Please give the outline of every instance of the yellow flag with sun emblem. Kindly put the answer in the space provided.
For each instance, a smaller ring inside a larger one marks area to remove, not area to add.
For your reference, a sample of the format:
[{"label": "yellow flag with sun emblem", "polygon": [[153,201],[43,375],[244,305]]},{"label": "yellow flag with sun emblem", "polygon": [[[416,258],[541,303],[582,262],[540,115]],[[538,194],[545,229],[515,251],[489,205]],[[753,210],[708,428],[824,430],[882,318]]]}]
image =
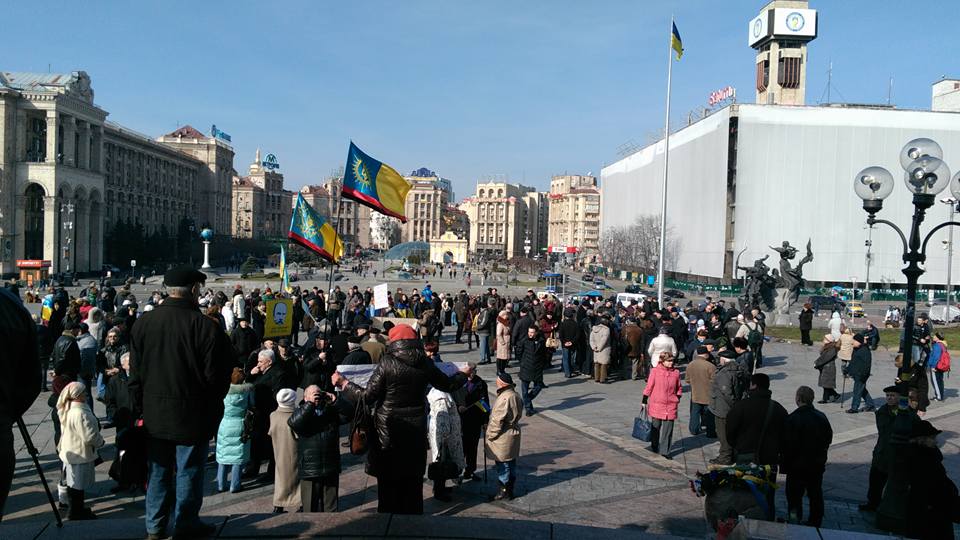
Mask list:
[{"label": "yellow flag with sun emblem", "polygon": [[386,215],[398,218],[402,222],[406,223],[405,208],[405,199],[412,186],[395,169],[367,155],[351,141],[343,180],[342,196],[356,201]]}]

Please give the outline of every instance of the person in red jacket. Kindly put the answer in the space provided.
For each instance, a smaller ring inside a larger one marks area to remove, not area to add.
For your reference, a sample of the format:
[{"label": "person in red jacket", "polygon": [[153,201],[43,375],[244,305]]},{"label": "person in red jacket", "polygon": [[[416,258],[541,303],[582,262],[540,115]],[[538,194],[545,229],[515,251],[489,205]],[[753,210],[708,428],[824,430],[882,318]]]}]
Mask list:
[{"label": "person in red jacket", "polygon": [[641,411],[646,408],[653,427],[651,449],[665,457],[669,457],[673,431],[682,390],[679,371],[674,367],[674,356],[668,352],[661,352],[658,365],[651,370],[643,394],[643,403]]}]

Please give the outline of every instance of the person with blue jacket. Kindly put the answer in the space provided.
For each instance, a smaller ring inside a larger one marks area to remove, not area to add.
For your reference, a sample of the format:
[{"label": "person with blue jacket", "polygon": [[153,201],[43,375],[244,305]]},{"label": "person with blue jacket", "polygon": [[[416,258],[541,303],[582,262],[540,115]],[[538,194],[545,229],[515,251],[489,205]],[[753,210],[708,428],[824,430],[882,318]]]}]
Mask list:
[{"label": "person with blue jacket", "polygon": [[930,386],[933,390],[933,399],[939,401],[944,400],[943,372],[936,369],[943,353],[947,351],[947,344],[943,339],[942,333],[936,332],[932,338],[932,347],[927,359],[926,365]]},{"label": "person with blue jacket", "polygon": [[238,493],[241,489],[241,472],[244,464],[250,461],[251,443],[249,437],[244,438],[244,421],[247,411],[252,409],[254,400],[253,395],[254,385],[244,382],[244,371],[238,367],[233,371],[228,392],[224,399],[224,413],[217,432],[216,459],[218,465],[217,480],[218,492],[226,491],[228,466],[230,470],[230,493]]}]

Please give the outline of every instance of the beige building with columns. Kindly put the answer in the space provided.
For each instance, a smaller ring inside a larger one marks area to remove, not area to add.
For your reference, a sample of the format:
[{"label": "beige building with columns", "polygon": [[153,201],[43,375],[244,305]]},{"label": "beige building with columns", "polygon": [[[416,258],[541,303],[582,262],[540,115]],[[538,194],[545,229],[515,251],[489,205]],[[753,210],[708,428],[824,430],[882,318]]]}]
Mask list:
[{"label": "beige building with columns", "polygon": [[596,177],[584,175],[560,175],[552,177],[549,199],[548,249],[559,248],[575,248],[579,258],[590,257],[598,255],[600,220],[600,194]]},{"label": "beige building with columns", "polygon": [[414,172],[419,174],[404,177],[413,185],[405,200],[405,214],[407,218],[407,222],[401,225],[401,236],[402,242],[418,241],[427,242],[445,232],[443,214],[452,198],[450,182],[425,169],[420,169]]},{"label": "beige building with columns", "polygon": [[[528,234],[532,234],[531,246],[539,229],[540,198],[534,188],[505,182],[487,182],[477,184],[475,195],[464,200],[459,207],[466,212],[470,223],[469,242],[469,250],[480,258],[507,259],[525,256],[524,248]],[[528,225],[537,224],[537,229],[531,231]]]},{"label": "beige building with columns", "polygon": [[249,167],[248,176],[234,178],[232,189],[232,234],[235,238],[262,239],[285,238],[291,222],[293,194],[283,188],[284,175],[264,166],[259,148],[254,160]]}]

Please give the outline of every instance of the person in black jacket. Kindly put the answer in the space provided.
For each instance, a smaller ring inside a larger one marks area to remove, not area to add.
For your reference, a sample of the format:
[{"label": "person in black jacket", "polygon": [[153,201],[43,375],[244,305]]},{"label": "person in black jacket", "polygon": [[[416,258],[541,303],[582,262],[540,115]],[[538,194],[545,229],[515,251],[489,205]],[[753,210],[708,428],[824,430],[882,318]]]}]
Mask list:
[{"label": "person in black jacket", "polygon": [[245,369],[247,361],[251,354],[257,350],[260,346],[260,341],[254,329],[251,327],[247,318],[239,318],[237,321],[237,326],[230,335],[230,339],[235,350],[236,364],[234,365]]},{"label": "person in black jacket", "polygon": [[64,320],[63,325],[64,329],[54,344],[51,354],[51,361],[55,371],[67,372],[77,374],[80,370],[81,364],[80,351],[76,337],[79,332],[79,328],[78,324],[68,320]]},{"label": "person in black jacket", "polygon": [[462,442],[466,466],[463,473],[463,480],[480,480],[475,473],[477,466],[477,450],[483,427],[489,419],[491,407],[490,407],[487,383],[476,373],[476,364],[468,361],[467,380],[463,388],[452,394],[457,404],[461,420]]},{"label": "person in black jacket", "polygon": [[796,401],[798,408],[787,417],[783,445],[782,470],[786,475],[786,492],[790,522],[799,522],[803,516],[803,496],[805,491],[809,499],[810,512],[805,525],[816,527],[821,527],[824,510],[822,483],[828,449],[832,441],[833,432],[829,421],[825,415],[813,407],[814,393],[812,387],[800,386],[796,393]]},{"label": "person in black jacket", "polygon": [[300,382],[300,388],[306,388],[312,385],[316,385],[326,392],[333,392],[330,376],[337,370],[333,350],[323,330],[330,327],[328,322],[324,321],[311,331],[312,336],[308,336],[307,342],[313,345],[304,351],[302,365],[303,376]]},{"label": "person in black jacket", "polygon": [[297,437],[298,462],[301,481],[301,499],[304,512],[336,512],[338,508],[338,491],[341,468],[339,440],[339,415],[337,409],[333,404],[337,399],[335,394],[324,392],[316,385],[309,385],[304,392],[304,399],[294,411],[288,422]]},{"label": "person in black jacket", "polygon": [[526,335],[521,338],[519,354],[520,367],[519,372],[521,394],[526,414],[532,417],[536,412],[533,406],[533,401],[544,388],[543,379],[546,351],[545,340],[536,326],[530,326]]},{"label": "person in black jacket", "polygon": [[799,327],[801,335],[801,344],[805,345],[812,346],[813,342],[810,336],[810,333],[812,329],[813,313],[812,307],[810,303],[805,303],[799,315]]},{"label": "person in black jacket", "polygon": [[526,334],[529,327],[536,325],[536,321],[532,313],[530,306],[524,305],[520,311],[520,316],[515,322],[511,331],[511,344],[518,362],[520,358],[519,349],[520,342]]},{"label": "person in black jacket", "polygon": [[785,422],[788,415],[784,407],[772,398],[772,394],[769,388],[769,377],[763,373],[754,373],[750,379],[750,389],[747,397],[735,403],[726,417],[726,429],[729,442],[734,450],[736,463],[747,463],[751,462],[762,465],[770,465],[776,467],[780,459]]},{"label": "person in black jacket", "polygon": [[[145,503],[146,532],[149,538],[162,538],[167,528],[172,527],[174,535],[191,536],[209,536],[216,528],[200,521],[199,516],[203,495],[203,477],[211,438],[216,432],[223,413],[223,400],[227,392],[236,355],[226,335],[217,323],[200,313],[198,303],[199,293],[206,276],[190,267],[169,270],[163,279],[170,296],[157,308],[145,314],[131,331],[129,388],[132,394],[134,417],[142,417],[147,440],[149,479]],[[175,504],[177,509],[174,523],[168,523]]]},{"label": "person in black jacket", "polygon": [[361,348],[362,336],[351,335],[347,339],[349,352],[340,364],[341,365],[366,365],[373,364],[369,353]]},{"label": "person in black jacket", "polygon": [[852,378],[854,383],[851,406],[846,413],[860,413],[861,396],[865,404],[864,411],[870,412],[875,410],[872,397],[866,387],[866,383],[870,376],[872,364],[872,355],[869,347],[865,345],[865,337],[861,334],[855,334],[854,339],[854,349],[852,357],[847,367],[846,375]]},{"label": "person in black jacket", "polygon": [[372,422],[377,435],[371,438],[367,458],[366,473],[378,479],[378,513],[423,514],[422,482],[425,470],[427,449],[425,395],[428,384],[443,392],[454,392],[466,382],[466,366],[452,377],[447,377],[424,353],[422,344],[416,331],[407,324],[398,324],[389,331],[390,342],[385,354],[374,370],[364,389],[335,372],[330,380],[342,391],[341,397],[353,403],[377,404]]},{"label": "person in black jacket", "polygon": [[[14,440],[12,426],[30,407],[40,392],[39,376],[41,371],[36,326],[19,298],[6,288],[1,288],[0,293],[0,342],[4,348],[4,354],[0,357],[4,375],[0,380],[0,519],[2,519],[4,506],[11,487],[15,466]],[[77,366],[79,369],[79,349],[77,349]]]},{"label": "person in black jacket", "polygon": [[562,367],[566,379],[581,373],[578,367],[578,359],[576,356],[577,349],[582,338],[580,328],[575,319],[576,311],[571,308],[567,308],[564,312],[564,317],[559,326],[558,331],[558,336],[562,350]]},{"label": "person in black jacket", "polygon": [[275,352],[270,349],[262,349],[257,355],[257,363],[247,374],[245,381],[254,385],[253,432],[251,439],[251,460],[245,472],[245,476],[250,477],[256,476],[259,472],[260,466],[263,461],[269,461],[268,469],[262,480],[273,480],[275,465],[272,441],[269,435],[270,415],[277,409],[278,405],[276,398],[277,393],[284,388],[287,378],[282,366],[275,362]]}]

